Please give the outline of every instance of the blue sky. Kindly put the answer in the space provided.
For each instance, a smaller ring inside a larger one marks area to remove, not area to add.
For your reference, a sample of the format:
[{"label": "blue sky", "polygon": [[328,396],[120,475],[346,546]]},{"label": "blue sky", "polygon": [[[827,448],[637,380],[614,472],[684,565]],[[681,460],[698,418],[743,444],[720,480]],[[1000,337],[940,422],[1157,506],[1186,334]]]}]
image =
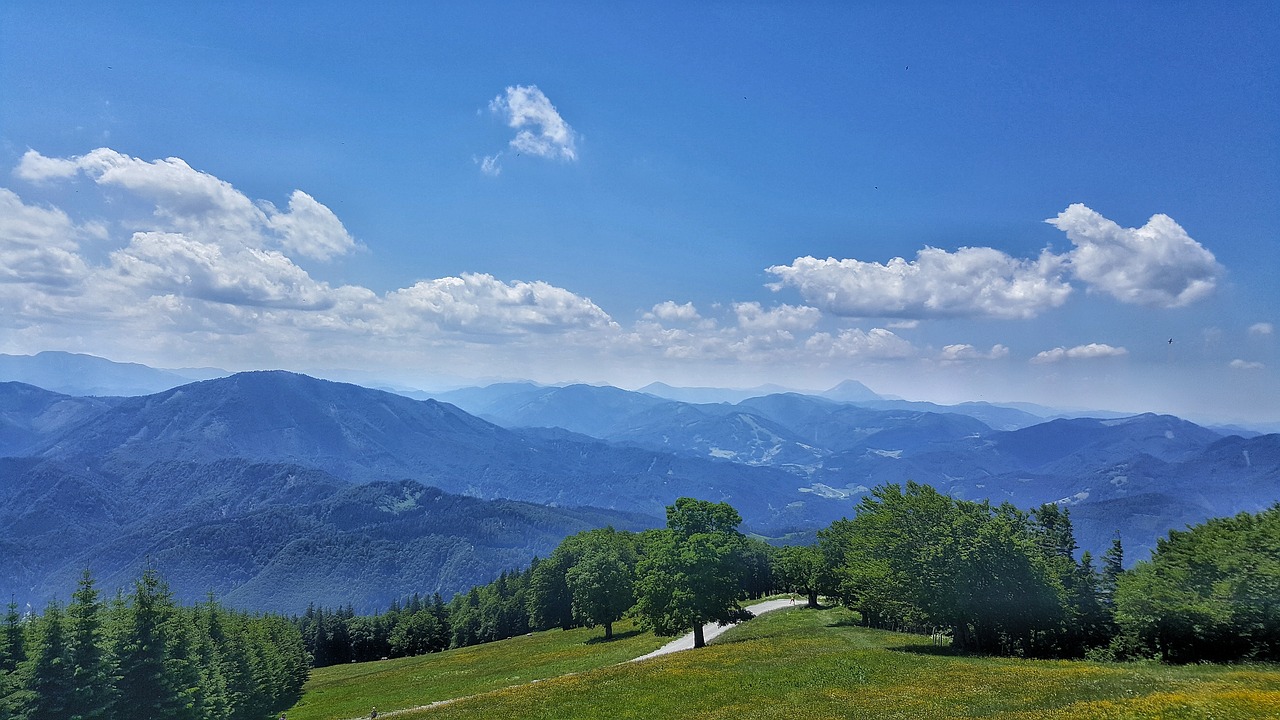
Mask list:
[{"label": "blue sky", "polygon": [[748,386],[766,382],[817,390],[854,377],[883,393],[943,401],[978,399],[1177,413],[1202,420],[1280,420],[1280,282],[1280,14],[1271,3],[1076,4],[1056,9],[1025,3],[597,5],[587,4],[304,4],[36,3],[17,0],[0,8],[0,352],[76,351],[162,366],[276,367],[426,387],[472,378]]}]

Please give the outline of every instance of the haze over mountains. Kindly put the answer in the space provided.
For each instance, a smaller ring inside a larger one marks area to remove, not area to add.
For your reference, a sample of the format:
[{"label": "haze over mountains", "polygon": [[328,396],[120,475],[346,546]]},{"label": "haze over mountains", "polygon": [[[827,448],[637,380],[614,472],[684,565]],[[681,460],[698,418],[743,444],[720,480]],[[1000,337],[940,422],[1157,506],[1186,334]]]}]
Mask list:
[{"label": "haze over mountains", "polygon": [[[276,371],[237,374],[132,397],[90,397],[52,392],[27,383],[0,382],[0,591],[34,603],[70,588],[81,569],[89,566],[110,585],[148,561],[160,569],[184,598],[198,599],[210,590],[241,607],[297,611],[311,600],[375,609],[403,591],[454,593],[549,551],[564,535],[604,523],[631,529],[660,525],[664,506],[680,495],[728,501],[741,511],[748,529],[770,535],[818,528],[851,512],[861,495],[876,484],[914,480],[963,498],[1009,501],[1021,507],[1056,501],[1070,506],[1082,548],[1098,551],[1120,530],[1131,562],[1142,557],[1167,530],[1216,515],[1264,508],[1280,499],[1280,435],[1231,436],[1170,416],[1043,419],[1022,409],[973,402],[949,407],[879,398],[858,383],[846,383],[822,397],[781,391],[732,401],[688,402],[661,396],[715,398],[710,388],[682,391],[655,385],[647,393],[584,385],[549,387],[514,382],[436,394],[433,401]],[[127,366],[117,384],[165,381],[142,366]],[[96,385],[111,384],[108,361],[72,356],[97,367]],[[51,354],[47,380],[57,380],[61,354]]]}]

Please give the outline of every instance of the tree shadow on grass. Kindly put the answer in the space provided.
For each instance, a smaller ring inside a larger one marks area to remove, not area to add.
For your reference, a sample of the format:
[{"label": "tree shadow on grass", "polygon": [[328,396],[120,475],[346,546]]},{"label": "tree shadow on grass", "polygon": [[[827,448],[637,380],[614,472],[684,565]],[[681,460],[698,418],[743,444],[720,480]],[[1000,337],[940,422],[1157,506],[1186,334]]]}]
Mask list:
[{"label": "tree shadow on grass", "polygon": [[615,632],[612,638],[606,639],[602,636],[597,636],[586,640],[584,644],[591,645],[613,642],[643,634],[644,631],[637,629],[624,632]]},{"label": "tree shadow on grass", "polygon": [[910,653],[920,655],[943,656],[951,657],[968,655],[969,654],[950,646],[941,646],[921,644],[906,644],[908,645],[888,646],[885,649],[892,651]]}]

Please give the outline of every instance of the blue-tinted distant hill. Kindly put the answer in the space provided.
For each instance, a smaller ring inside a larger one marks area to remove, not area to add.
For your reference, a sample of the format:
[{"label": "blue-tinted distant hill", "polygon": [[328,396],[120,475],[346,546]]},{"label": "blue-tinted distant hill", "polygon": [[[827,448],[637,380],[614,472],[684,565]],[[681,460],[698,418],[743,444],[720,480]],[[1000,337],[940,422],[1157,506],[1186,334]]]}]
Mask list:
[{"label": "blue-tinted distant hill", "polygon": [[[583,436],[551,441],[489,423],[444,402],[415,400],[395,394],[278,371],[246,373],[193,384],[149,396],[123,399],[116,406],[35,448],[40,457],[84,463],[118,474],[136,473],[154,463],[180,458],[200,462],[232,458],[261,462],[284,462],[318,469],[354,484],[383,480],[413,479],[449,491],[490,499],[505,498],[568,506],[589,505],[662,515],[663,508],[681,494],[734,503],[751,524],[764,529],[793,519],[798,482],[791,474],[773,468],[737,466],[632,447],[621,447]],[[838,508],[818,507],[810,519],[838,517]]]},{"label": "blue-tinted distant hill", "polygon": [[[512,384],[467,391],[456,396],[509,428],[441,403],[283,372],[257,372],[194,383],[147,396],[123,398],[74,398],[20,384],[0,384],[0,451],[0,510],[0,565],[15,587],[51,587],[54,576],[72,584],[84,558],[122,569],[147,554],[172,559],[185,589],[200,584],[204,569],[228,573],[212,585],[256,602],[285,602],[280,586],[310,552],[360,568],[376,557],[399,557],[396,543],[413,545],[415,554],[455,565],[464,561],[439,550],[467,533],[445,529],[424,538],[383,532],[413,525],[391,516],[367,526],[336,523],[331,498],[404,481],[481,501],[512,500],[551,506],[548,512],[589,505],[594,513],[636,513],[658,521],[665,506],[681,495],[733,503],[750,529],[770,534],[816,528],[851,512],[863,493],[877,484],[915,480],[962,498],[1012,502],[1022,507],[1061,501],[1078,517],[1081,547],[1099,552],[1120,529],[1134,560],[1169,528],[1240,510],[1261,509],[1280,498],[1280,436],[1230,437],[1171,416],[1059,419],[1010,430],[995,429],[971,415],[912,407],[881,409],[794,393],[777,393],[730,403],[686,403],[607,387]],[[499,552],[467,540],[479,566],[533,551],[530,546]],[[424,564],[416,573],[424,579],[463,576]],[[257,540],[235,541],[237,527]],[[328,582],[316,574],[307,592]],[[366,507],[355,515],[383,518]]]},{"label": "blue-tinted distant hill", "polygon": [[67,395],[84,396],[130,396],[151,394],[191,382],[195,378],[206,378],[227,373],[210,368],[203,368],[175,371],[161,370],[134,363],[119,363],[96,356],[55,351],[44,351],[33,356],[0,354],[0,381],[13,381],[25,383]]},{"label": "blue-tinted distant hill", "polygon": [[72,397],[20,382],[0,382],[0,457],[25,455],[33,450],[33,446],[112,407],[118,399],[110,398]]},{"label": "blue-tinted distant hill", "polygon": [[1131,547],[1130,560],[1143,557],[1165,531],[1221,514],[1260,509],[1280,499],[1280,460],[1269,449],[1279,436],[1232,437],[1173,416],[1151,414],[1044,419],[1019,409],[977,402],[950,406],[890,400],[839,401],[800,393],[774,393],[730,403],[661,402],[651,395],[597,387],[556,388],[507,385],[481,389],[489,419],[502,424],[567,426],[605,440],[688,456],[775,467],[797,475],[803,496],[852,505],[867,489],[879,484],[911,480],[927,483],[959,497],[1012,502],[1024,508],[1056,501],[1072,507],[1079,517],[1081,547],[1097,552],[1106,548],[1114,531],[1121,530]]}]

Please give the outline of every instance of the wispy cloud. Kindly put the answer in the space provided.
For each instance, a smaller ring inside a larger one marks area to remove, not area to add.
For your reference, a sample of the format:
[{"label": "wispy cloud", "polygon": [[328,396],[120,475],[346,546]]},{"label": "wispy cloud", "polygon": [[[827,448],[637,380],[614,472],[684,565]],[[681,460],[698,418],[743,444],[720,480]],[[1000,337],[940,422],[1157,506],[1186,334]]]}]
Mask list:
[{"label": "wispy cloud", "polygon": [[1240,370],[1260,370],[1265,368],[1264,363],[1253,361],[1247,361],[1240,359],[1233,359],[1228,365],[1231,369]]},{"label": "wispy cloud", "polygon": [[1128,350],[1122,347],[1114,347],[1107,344],[1097,343],[1091,343],[1070,348],[1059,347],[1040,352],[1032,358],[1030,362],[1040,364],[1054,363],[1069,359],[1091,359],[1117,357],[1128,355]]},{"label": "wispy cloud", "polygon": [[1274,327],[1272,323],[1264,322],[1259,322],[1250,326],[1248,331],[1251,335],[1258,336],[1271,336],[1274,332]]},{"label": "wispy cloud", "polygon": [[[577,133],[562,117],[548,98],[536,85],[522,86],[508,86],[504,92],[489,102],[489,110],[503,118],[509,127],[517,130],[516,136],[509,141],[508,148],[520,155],[526,155],[567,162],[577,161]],[[500,175],[503,151],[483,157],[479,162],[482,172],[492,176]]]}]

